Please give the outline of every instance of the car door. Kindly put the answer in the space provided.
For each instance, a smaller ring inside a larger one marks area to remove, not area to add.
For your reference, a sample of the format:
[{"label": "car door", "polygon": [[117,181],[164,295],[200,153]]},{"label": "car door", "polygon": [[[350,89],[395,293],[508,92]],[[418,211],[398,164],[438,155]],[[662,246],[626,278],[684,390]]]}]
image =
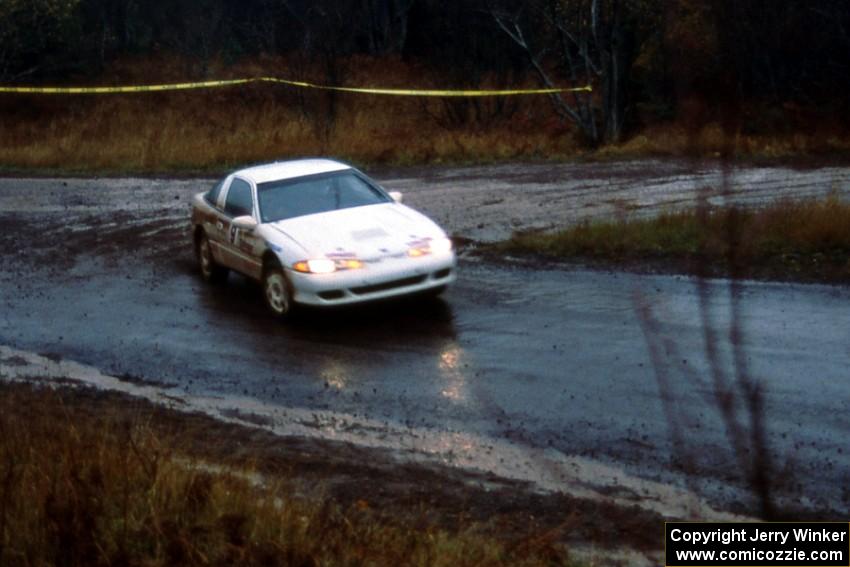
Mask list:
[{"label": "car door", "polygon": [[234,177],[229,185],[224,202],[224,236],[222,247],[225,265],[252,277],[259,278],[261,270],[261,262],[259,256],[260,240],[253,232],[239,229],[233,225],[232,220],[240,216],[250,216],[256,219],[253,189],[249,182],[239,177]]},{"label": "car door", "polygon": [[215,259],[218,263],[227,266],[223,246],[227,239],[226,223],[228,219],[223,210],[224,204],[224,196],[232,178],[226,177],[220,181],[205,195],[205,199],[209,207],[203,209],[202,224],[205,232],[209,240],[212,252]]}]

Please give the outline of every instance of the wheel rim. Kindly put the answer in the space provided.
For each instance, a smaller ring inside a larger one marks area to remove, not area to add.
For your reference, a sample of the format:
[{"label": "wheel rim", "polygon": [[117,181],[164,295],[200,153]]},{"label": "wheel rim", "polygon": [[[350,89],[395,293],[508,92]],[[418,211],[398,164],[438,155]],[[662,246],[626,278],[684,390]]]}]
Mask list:
[{"label": "wheel rim", "polygon": [[207,239],[203,238],[199,245],[199,258],[202,274],[206,277],[210,277],[212,273],[212,261],[209,244]]},{"label": "wheel rim", "polygon": [[265,285],[265,293],[267,302],[270,308],[278,315],[283,315],[287,313],[289,309],[289,298],[284,277],[280,273],[274,272],[266,276]]}]

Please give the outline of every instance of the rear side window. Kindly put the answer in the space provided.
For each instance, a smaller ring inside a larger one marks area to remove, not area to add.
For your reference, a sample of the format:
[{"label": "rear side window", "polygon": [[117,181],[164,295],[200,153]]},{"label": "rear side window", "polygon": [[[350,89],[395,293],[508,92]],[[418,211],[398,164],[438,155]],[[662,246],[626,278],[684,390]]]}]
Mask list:
[{"label": "rear side window", "polygon": [[253,205],[250,184],[240,179],[236,178],[232,181],[228,191],[225,204],[225,213],[233,217],[253,214]]},{"label": "rear side window", "polygon": [[205,196],[206,201],[213,206],[217,206],[217,202],[224,182],[224,178],[215,184],[212,189],[209,190]]}]

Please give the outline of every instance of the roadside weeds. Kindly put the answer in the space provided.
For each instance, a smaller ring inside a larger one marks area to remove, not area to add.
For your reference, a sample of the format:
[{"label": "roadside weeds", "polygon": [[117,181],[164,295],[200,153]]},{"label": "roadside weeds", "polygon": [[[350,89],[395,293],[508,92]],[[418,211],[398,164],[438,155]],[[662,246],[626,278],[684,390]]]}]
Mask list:
[{"label": "roadside weeds", "polygon": [[[818,201],[783,200],[759,209],[723,208],[710,209],[703,217],[698,211],[666,213],[650,219],[589,222],[555,233],[529,232],[515,234],[509,241],[483,247],[484,255],[505,254],[547,261],[585,262],[597,267],[621,266],[638,270],[708,275],[717,277],[729,276],[727,260],[730,250],[735,249],[741,271],[735,276],[748,278],[839,283],[850,283],[850,204],[834,196]],[[726,237],[730,224],[739,227],[737,239],[733,242]]]},{"label": "roadside weeds", "polygon": [[623,553],[622,546],[653,554],[661,543],[654,538],[660,518],[653,514],[570,498],[565,495],[540,495],[522,487],[476,488],[462,480],[416,465],[381,466],[373,454],[351,459],[356,449],[319,448],[195,415],[186,415],[118,395],[99,393],[83,388],[40,389],[27,385],[0,386],[0,561],[9,565],[64,561],[68,565],[116,564],[189,565],[236,562],[247,565],[314,564],[532,565],[577,564],[569,548],[574,545]]}]

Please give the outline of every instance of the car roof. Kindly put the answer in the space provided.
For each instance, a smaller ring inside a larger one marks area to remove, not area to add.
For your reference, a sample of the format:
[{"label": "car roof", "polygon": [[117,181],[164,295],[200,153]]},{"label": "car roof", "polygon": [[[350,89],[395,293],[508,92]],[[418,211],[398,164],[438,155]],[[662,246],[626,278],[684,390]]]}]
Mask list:
[{"label": "car roof", "polygon": [[238,170],[233,174],[253,181],[256,184],[272,181],[295,178],[310,175],[352,169],[349,165],[331,159],[319,158],[309,158],[284,161],[258,165]]}]

